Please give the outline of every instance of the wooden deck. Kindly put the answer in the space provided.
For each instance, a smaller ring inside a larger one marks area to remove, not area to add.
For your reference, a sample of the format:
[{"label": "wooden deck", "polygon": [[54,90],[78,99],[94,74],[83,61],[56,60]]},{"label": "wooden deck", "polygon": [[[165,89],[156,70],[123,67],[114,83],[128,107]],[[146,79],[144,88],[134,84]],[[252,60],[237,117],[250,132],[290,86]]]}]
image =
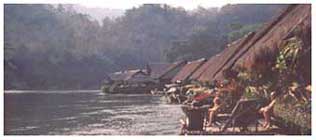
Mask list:
[{"label": "wooden deck", "polygon": [[268,129],[263,128],[261,124],[263,124],[263,119],[261,119],[259,120],[260,124],[258,125],[257,132],[255,130],[255,125],[253,125],[247,128],[251,131],[242,132],[238,129],[240,128],[235,128],[235,130],[232,129],[234,128],[229,128],[224,132],[220,132],[220,131],[219,127],[215,126],[210,127],[206,127],[206,134],[209,135],[281,135],[285,134],[282,130],[275,125],[273,125]]},{"label": "wooden deck", "polygon": [[205,131],[184,131],[187,132],[183,135],[288,135],[285,131],[279,128],[275,125],[273,125],[268,129],[263,128],[261,125],[262,123],[263,125],[263,119],[260,119],[259,122],[260,123],[257,128],[257,131],[255,131],[255,125],[252,125],[247,128],[251,131],[240,132],[239,128],[235,128],[235,130],[232,129],[234,128],[227,128],[225,132],[221,132],[218,126],[207,127],[206,126]]}]

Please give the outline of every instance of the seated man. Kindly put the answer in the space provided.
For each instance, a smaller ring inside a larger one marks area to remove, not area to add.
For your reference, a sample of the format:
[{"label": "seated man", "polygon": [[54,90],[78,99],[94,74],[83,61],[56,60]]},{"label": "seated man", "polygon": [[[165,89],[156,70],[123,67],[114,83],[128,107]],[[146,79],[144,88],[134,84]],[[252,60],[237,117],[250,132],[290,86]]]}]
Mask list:
[{"label": "seated man", "polygon": [[217,94],[213,100],[213,102],[214,106],[208,110],[209,114],[208,112],[209,118],[207,126],[210,127],[212,124],[214,118],[217,113],[218,115],[218,112],[220,108],[221,104],[221,100],[218,94]]},{"label": "seated man", "polygon": [[271,126],[271,117],[273,114],[273,108],[275,104],[276,100],[276,94],[277,93],[273,92],[271,94],[271,99],[270,103],[266,106],[261,108],[259,111],[259,113],[262,113],[264,117],[264,121],[265,121],[263,125],[263,127],[267,129],[268,128]]}]

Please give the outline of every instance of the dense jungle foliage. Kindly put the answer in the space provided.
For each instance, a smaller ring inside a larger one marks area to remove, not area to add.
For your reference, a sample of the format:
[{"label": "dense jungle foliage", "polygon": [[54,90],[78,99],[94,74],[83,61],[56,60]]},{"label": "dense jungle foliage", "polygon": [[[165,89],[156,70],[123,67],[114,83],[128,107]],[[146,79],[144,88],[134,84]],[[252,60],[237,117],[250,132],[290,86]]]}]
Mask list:
[{"label": "dense jungle foliage", "polygon": [[224,48],[226,44],[239,38],[250,31],[254,31],[284,8],[287,5],[227,5],[220,8],[204,8],[200,7],[191,11],[166,5],[144,5],[137,8],[126,10],[124,15],[116,19],[104,18],[102,25],[88,15],[75,12],[70,6],[58,5],[28,5],[4,4],[4,65],[5,89],[98,89],[102,81],[108,73],[123,69],[142,68],[148,63],[157,62],[171,62],[184,59],[190,60],[203,57],[210,57],[217,53]]}]

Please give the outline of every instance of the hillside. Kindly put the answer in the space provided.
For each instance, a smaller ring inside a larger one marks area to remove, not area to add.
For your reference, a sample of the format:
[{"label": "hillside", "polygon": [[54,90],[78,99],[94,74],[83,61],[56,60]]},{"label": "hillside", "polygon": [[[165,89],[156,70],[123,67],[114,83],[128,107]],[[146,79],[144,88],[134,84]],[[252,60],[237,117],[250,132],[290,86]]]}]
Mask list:
[{"label": "hillside", "polygon": [[176,8],[165,5],[144,5],[140,7],[127,10],[124,15],[114,20],[106,19],[102,20],[102,26],[88,15],[80,13],[66,6],[60,5],[56,6],[48,5],[30,5],[6,4],[4,7],[4,36],[5,76],[5,89],[94,89],[99,87],[106,74],[115,71],[126,69],[140,68],[151,62],[171,62],[184,59],[191,60],[203,57],[210,57],[216,54],[221,50],[225,48],[225,44],[234,40],[244,35],[249,31],[253,31],[261,27],[262,23],[270,20],[276,14],[286,5],[226,5],[220,9],[214,8],[205,9],[201,8],[191,11],[187,11],[181,8]]}]

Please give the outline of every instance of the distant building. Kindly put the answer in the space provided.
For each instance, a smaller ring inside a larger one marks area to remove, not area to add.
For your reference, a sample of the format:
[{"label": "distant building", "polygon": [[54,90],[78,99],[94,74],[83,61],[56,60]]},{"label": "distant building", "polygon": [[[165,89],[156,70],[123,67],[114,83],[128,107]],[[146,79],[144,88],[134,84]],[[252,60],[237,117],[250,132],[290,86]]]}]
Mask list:
[{"label": "distant building", "polygon": [[132,83],[139,83],[154,82],[153,78],[150,77],[147,73],[142,70],[138,69],[134,70],[131,70],[116,72],[109,75],[110,79],[114,82],[121,83],[127,83],[125,84]]}]

